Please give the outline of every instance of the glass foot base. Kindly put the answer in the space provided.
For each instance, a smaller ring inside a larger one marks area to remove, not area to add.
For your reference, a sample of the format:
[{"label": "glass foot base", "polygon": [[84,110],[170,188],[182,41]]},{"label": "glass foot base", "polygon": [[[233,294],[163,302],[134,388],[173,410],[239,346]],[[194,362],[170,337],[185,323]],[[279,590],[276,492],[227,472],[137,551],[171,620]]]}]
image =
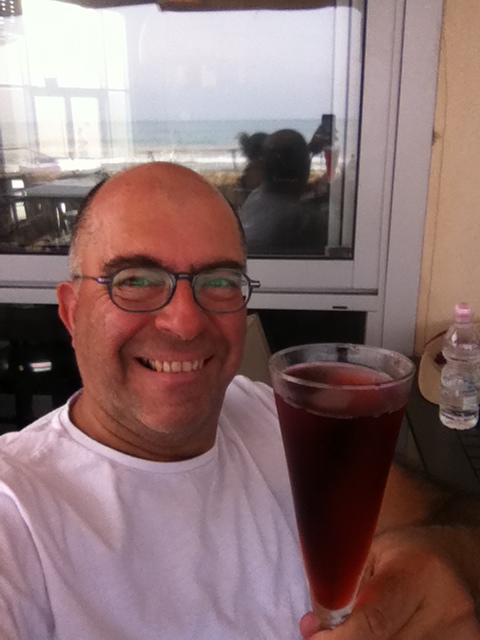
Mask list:
[{"label": "glass foot base", "polygon": [[319,631],[324,630],[333,629],[343,623],[347,619],[351,612],[353,607],[353,603],[339,610],[330,610],[325,608],[318,604],[314,604],[313,610],[320,622]]}]

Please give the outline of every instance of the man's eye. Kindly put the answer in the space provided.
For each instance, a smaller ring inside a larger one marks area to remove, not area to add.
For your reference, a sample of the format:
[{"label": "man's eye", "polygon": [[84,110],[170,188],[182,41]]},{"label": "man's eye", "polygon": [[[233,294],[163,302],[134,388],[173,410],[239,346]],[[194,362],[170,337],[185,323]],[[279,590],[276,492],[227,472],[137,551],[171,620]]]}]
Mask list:
[{"label": "man's eye", "polygon": [[214,288],[229,288],[236,287],[239,285],[233,280],[228,278],[222,277],[217,277],[212,279],[211,279],[206,282],[206,286]]},{"label": "man's eye", "polygon": [[124,278],[115,283],[115,286],[120,287],[142,288],[151,286],[152,282],[148,278],[140,276],[133,276]]}]

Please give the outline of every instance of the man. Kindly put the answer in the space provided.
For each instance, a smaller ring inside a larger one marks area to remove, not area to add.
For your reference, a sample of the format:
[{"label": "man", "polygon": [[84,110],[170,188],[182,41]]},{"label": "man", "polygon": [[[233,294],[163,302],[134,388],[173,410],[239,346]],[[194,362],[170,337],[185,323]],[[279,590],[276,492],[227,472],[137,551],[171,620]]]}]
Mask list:
[{"label": "man", "polygon": [[[8,434],[0,439],[0,637],[4,640],[32,639],[141,640],[298,639],[298,622],[310,606],[298,549],[286,469],[270,389],[240,377],[232,380],[241,359],[246,320],[245,304],[253,285],[244,274],[244,249],[238,222],[223,197],[192,171],[169,164],[153,163],[128,170],[107,181],[88,198],[79,217],[71,251],[71,280],[58,286],[59,312],[71,334],[84,387],[69,403],[16,434]],[[317,632],[312,613],[301,619],[301,634],[318,640],[438,639],[472,640],[480,637],[472,600],[479,597],[478,516],[457,502],[455,514],[430,491],[393,469],[368,570],[353,616],[335,632]],[[435,513],[435,526],[421,525]]]},{"label": "man", "polygon": [[305,194],[310,173],[310,154],[306,140],[299,132],[289,129],[282,129],[267,136],[263,143],[262,155],[263,178],[260,185],[252,191],[243,204],[240,212],[240,216],[245,233],[249,253],[253,255],[312,254],[323,254],[328,237],[328,211],[317,201],[310,199],[301,199]]}]

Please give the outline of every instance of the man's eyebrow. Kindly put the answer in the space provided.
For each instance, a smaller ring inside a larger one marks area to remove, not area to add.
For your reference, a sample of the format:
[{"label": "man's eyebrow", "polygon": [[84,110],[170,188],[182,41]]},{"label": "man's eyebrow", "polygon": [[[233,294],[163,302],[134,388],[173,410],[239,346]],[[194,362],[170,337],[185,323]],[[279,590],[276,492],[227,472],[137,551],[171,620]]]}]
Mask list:
[{"label": "man's eyebrow", "polygon": [[194,265],[192,271],[193,273],[206,270],[218,268],[224,268],[237,269],[243,271],[245,270],[245,265],[241,262],[230,260],[219,260],[214,262],[206,263],[202,263],[197,269]]},{"label": "man's eyebrow", "polygon": [[[104,266],[105,275],[110,275],[123,269],[132,268],[160,268],[169,271],[173,271],[170,267],[161,261],[152,258],[146,255],[140,254],[130,255],[118,256],[107,262]],[[228,259],[222,259],[210,262],[198,264],[198,266],[194,264],[188,272],[194,273],[215,268],[227,268],[245,270],[245,265],[241,262]]]},{"label": "man's eyebrow", "polygon": [[145,255],[139,254],[132,255],[122,255],[114,258],[105,263],[104,270],[108,276],[123,269],[143,267],[144,268],[152,268],[159,267],[163,268],[163,265],[157,261]]}]

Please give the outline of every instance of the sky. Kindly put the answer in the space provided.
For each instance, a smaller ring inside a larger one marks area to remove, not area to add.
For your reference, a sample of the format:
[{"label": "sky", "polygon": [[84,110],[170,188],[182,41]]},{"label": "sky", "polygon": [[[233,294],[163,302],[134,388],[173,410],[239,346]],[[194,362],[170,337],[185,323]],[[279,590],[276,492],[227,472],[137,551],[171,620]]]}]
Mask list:
[{"label": "sky", "polygon": [[[308,10],[268,11],[162,12],[155,3],[104,10],[85,9],[77,5],[49,0],[24,0],[25,21],[30,53],[29,73],[32,84],[86,89],[104,86],[106,76],[111,87],[123,88],[125,50],[128,54],[128,90],[132,120],[260,120],[311,119],[319,121],[322,113],[335,113],[340,120],[348,99],[346,79],[352,76],[346,64],[349,42],[349,19],[353,14],[358,32],[362,23],[360,13],[344,7]],[[355,41],[361,41],[359,32]]]},{"label": "sky", "polygon": [[334,10],[215,12],[192,13],[161,12],[155,5],[142,5],[124,10],[131,63],[130,85],[136,119],[251,119],[318,118],[320,113],[331,111]]}]

